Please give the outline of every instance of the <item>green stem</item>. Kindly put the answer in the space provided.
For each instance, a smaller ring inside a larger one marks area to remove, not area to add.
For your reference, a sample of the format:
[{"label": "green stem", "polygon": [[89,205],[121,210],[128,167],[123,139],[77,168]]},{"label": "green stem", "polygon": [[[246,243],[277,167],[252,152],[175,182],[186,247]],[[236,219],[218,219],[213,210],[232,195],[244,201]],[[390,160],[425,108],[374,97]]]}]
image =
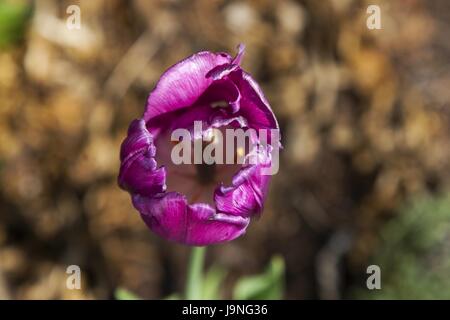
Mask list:
[{"label": "green stem", "polygon": [[203,267],[206,247],[193,247],[190,258],[187,276],[186,287],[185,298],[189,300],[196,300],[201,299],[202,288],[203,284],[202,282],[203,278]]}]

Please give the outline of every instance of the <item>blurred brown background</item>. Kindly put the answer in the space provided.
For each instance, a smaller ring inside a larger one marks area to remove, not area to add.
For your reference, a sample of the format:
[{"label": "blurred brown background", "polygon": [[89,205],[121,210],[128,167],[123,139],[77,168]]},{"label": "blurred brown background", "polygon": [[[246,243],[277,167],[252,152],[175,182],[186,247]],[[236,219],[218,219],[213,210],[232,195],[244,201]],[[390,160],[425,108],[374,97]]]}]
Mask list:
[{"label": "blurred brown background", "polygon": [[[286,261],[286,299],[359,297],[354,288],[365,288],[366,268],[383,245],[380,236],[384,225],[396,217],[405,201],[424,195],[438,196],[447,190],[450,182],[450,108],[450,49],[449,34],[450,2],[443,0],[364,1],[360,0],[244,1],[203,0],[199,1],[168,0],[154,1],[135,0],[57,1],[40,0],[35,2],[0,0],[0,299],[37,299],[112,298],[116,288],[123,287],[145,298],[162,298],[183,288],[189,248],[169,243],[150,233],[132,206],[128,194],[117,187],[119,147],[130,121],[141,116],[147,95],[164,70],[182,58],[202,50],[234,52],[238,42],[248,47],[242,64],[262,86],[280,122],[284,149],[281,155],[280,172],[273,179],[270,196],[261,219],[252,223],[246,235],[235,241],[208,249],[207,264],[216,263],[229,270],[225,288],[227,298],[236,277],[262,271],[272,255],[280,254]],[[66,267],[72,264],[80,265],[83,277],[82,291],[65,289]],[[368,4],[380,5],[382,30],[369,30],[366,26]],[[81,30],[66,29],[67,8],[71,3],[81,7]],[[1,11],[5,2],[30,9],[7,20]]]}]

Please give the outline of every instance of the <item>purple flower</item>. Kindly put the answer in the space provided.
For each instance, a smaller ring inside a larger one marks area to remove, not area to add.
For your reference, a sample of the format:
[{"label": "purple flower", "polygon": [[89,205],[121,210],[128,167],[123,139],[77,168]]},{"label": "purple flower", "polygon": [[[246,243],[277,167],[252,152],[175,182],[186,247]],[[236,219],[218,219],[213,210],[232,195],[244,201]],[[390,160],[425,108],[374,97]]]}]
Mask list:
[{"label": "purple flower", "polygon": [[[194,121],[202,123],[202,136],[213,128],[220,130],[231,129],[271,129],[278,132],[278,123],[258,84],[239,65],[244,52],[244,45],[239,45],[239,52],[234,59],[226,53],[199,52],[177,63],[164,73],[149,96],[143,117],[131,123],[126,137],[121,147],[119,185],[131,194],[133,204],[150,229],[162,237],[180,243],[200,246],[233,240],[244,233],[252,216],[261,213],[268,189],[270,175],[262,173],[272,164],[271,148],[269,144],[247,150],[244,164],[189,164],[175,165],[170,157],[172,148],[171,133],[177,129],[193,130]],[[250,154],[259,160],[255,163],[248,162]],[[252,136],[252,143],[259,143],[260,137]],[[272,136],[263,137],[273,145]],[[190,143],[200,138],[194,134]],[[279,144],[278,134],[275,143]]]}]

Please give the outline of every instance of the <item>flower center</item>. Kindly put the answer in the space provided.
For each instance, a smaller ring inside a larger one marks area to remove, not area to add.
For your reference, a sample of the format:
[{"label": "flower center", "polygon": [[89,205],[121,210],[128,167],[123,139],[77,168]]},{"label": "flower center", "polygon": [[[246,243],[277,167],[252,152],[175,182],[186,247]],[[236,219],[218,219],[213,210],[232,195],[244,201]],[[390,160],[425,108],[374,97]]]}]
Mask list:
[{"label": "flower center", "polygon": [[[206,163],[203,158],[201,163],[195,163],[193,155],[194,153],[194,145],[197,140],[195,139],[191,141],[192,152],[191,156],[190,163],[175,164],[171,157],[173,149],[178,143],[170,140],[170,132],[166,132],[159,135],[156,140],[157,151],[156,158],[159,166],[164,165],[166,169],[166,183],[168,192],[175,191],[184,194],[187,198],[189,203],[207,203],[214,206],[214,190],[222,183],[225,185],[231,185],[233,177],[241,168],[241,164],[236,163],[230,164]],[[202,156],[208,146],[215,143],[214,138],[210,141],[202,141],[201,146],[201,152]],[[236,160],[236,154],[245,152],[242,150],[234,150],[234,156]],[[227,152],[223,151],[224,158]]]},{"label": "flower center", "polygon": [[216,164],[207,164],[203,163],[201,164],[197,164],[195,165],[196,171],[196,176],[200,183],[205,184],[210,184],[215,182],[214,178],[216,173]]}]

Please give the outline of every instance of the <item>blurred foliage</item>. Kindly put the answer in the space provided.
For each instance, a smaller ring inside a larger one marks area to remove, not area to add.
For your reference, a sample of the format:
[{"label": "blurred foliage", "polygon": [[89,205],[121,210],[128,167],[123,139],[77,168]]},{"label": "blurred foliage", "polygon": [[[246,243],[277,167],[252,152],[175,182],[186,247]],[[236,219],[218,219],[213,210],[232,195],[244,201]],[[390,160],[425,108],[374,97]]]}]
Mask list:
[{"label": "blurred foliage", "polygon": [[115,292],[115,298],[118,300],[140,300],[140,298],[138,296],[131,292],[123,288],[117,288]]},{"label": "blurred foliage", "polygon": [[31,7],[29,3],[30,2],[20,1],[0,0],[0,48],[3,48],[23,38],[27,21],[31,16]]},{"label": "blurred foliage", "polygon": [[223,298],[223,282],[227,274],[226,270],[221,267],[217,265],[212,265],[208,270],[205,275],[203,280],[202,299],[208,299],[215,300]]},{"label": "blurred foliage", "polygon": [[282,299],[283,297],[285,277],[284,276],[284,267],[285,269],[284,260],[280,257],[275,255],[271,260],[269,265],[264,273],[259,275],[245,277],[238,280],[233,293],[233,298],[239,300],[271,299]]},{"label": "blurred foliage", "polygon": [[[259,275],[248,276],[239,279],[236,283],[233,295],[233,299],[241,300],[268,299],[282,299],[284,292],[284,284],[285,280],[284,273],[284,261],[282,257],[278,256],[274,256],[271,260],[265,272]],[[227,272],[221,267],[214,265],[208,269],[204,276],[201,290],[202,300],[216,300],[224,298],[223,285]],[[138,296],[123,288],[118,288],[115,292],[115,298],[119,300],[135,300],[140,299]],[[181,298],[179,294],[175,293],[165,297],[169,300]]]},{"label": "blurred foliage", "polygon": [[382,242],[378,251],[372,261],[381,267],[381,290],[362,290],[355,296],[373,299],[450,299],[450,194],[441,196],[421,198],[413,200],[411,204],[403,209],[399,215],[385,226],[382,231]]}]

